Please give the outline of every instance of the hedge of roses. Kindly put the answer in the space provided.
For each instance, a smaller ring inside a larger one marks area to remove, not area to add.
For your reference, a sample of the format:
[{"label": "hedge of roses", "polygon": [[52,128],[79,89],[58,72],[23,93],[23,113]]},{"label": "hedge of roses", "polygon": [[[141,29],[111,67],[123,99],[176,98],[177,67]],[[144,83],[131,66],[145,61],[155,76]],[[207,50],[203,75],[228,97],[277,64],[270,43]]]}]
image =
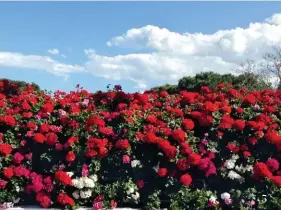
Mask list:
[{"label": "hedge of roses", "polygon": [[30,85],[20,91],[16,86],[5,80],[0,82],[0,201],[3,207],[11,205],[39,205],[43,207],[76,208],[80,206],[92,206],[94,210],[107,209],[124,206],[137,207],[151,210],[166,207],[171,210],[196,209],[281,209],[281,170],[279,163],[281,156],[280,111],[281,91],[267,90],[259,92],[251,92],[246,89],[237,90],[228,85],[220,84],[215,91],[203,86],[199,93],[183,91],[178,94],[170,95],[166,92],[147,91],[143,93],[124,93],[120,86],[115,86],[112,91],[91,93],[79,88],[69,93],[57,91],[53,94],[35,91]]}]

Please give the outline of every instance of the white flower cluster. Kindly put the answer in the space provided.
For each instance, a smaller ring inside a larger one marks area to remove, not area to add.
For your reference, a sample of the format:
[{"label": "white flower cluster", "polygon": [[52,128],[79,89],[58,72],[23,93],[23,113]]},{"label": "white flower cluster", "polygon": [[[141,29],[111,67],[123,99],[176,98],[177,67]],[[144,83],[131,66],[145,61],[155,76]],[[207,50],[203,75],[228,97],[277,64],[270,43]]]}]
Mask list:
[{"label": "white flower cluster", "polygon": [[138,203],[140,198],[140,194],[139,194],[137,185],[130,180],[126,185],[125,188],[127,196],[123,199],[125,203],[126,202],[132,202],[137,204]]},{"label": "white flower cluster", "polygon": [[131,163],[131,167],[134,168],[140,165],[142,163],[138,160],[132,160]]},{"label": "white flower cluster", "polygon": [[83,198],[81,199],[86,199],[90,197],[91,197],[93,189],[96,185],[97,179],[98,181],[97,175],[92,175],[88,177],[81,177],[73,179],[72,180],[72,186],[79,189],[80,190],[76,190],[73,194],[73,197],[76,199]]},{"label": "white flower cluster", "polygon": [[213,194],[209,199],[209,204],[211,204],[211,206],[215,206],[219,204],[219,201],[217,201],[217,196],[216,198]]},{"label": "white flower cluster", "polygon": [[235,179],[239,181],[241,183],[245,182],[245,178],[241,176],[241,175],[236,172],[232,170],[230,170],[227,176],[228,176],[229,179],[235,180]]},{"label": "white flower cluster", "polygon": [[236,170],[242,173],[248,172],[252,172],[253,168],[253,166],[252,165],[242,166],[244,165],[237,166],[239,165],[235,166],[235,170]]},{"label": "white flower cluster", "polygon": [[240,158],[239,157],[238,155],[232,155],[231,159],[226,160],[224,164],[224,166],[225,168],[231,170],[227,173],[227,177],[230,179],[234,180],[238,180],[240,183],[245,182],[245,178],[243,178],[240,174],[235,171],[234,170],[234,169],[241,173],[245,173],[246,171],[250,171],[252,170],[252,166],[247,166],[245,167],[241,165],[240,166],[236,165],[236,161]]},{"label": "white flower cluster", "polygon": [[224,200],[224,201],[226,205],[230,205],[232,202],[231,195],[229,193],[225,192],[221,194],[221,199]]},{"label": "white flower cluster", "polygon": [[138,192],[137,192],[135,188],[132,187],[130,188],[126,191],[127,194],[127,198],[125,200],[126,202],[130,200],[133,200],[134,203],[138,203],[139,201],[140,196]]}]

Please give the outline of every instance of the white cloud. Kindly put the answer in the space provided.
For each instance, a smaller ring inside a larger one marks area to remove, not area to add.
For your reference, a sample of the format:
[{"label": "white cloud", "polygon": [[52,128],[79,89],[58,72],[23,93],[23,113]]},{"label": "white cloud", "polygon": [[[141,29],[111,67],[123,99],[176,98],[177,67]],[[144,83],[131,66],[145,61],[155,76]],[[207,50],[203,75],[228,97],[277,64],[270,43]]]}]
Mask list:
[{"label": "white cloud", "polygon": [[281,45],[281,21],[280,23],[281,14],[276,14],[260,23],[250,23],[247,28],[236,28],[229,30],[220,30],[212,34],[192,33],[180,33],[169,31],[168,29],[150,25],[140,28],[135,28],[128,30],[125,34],[114,37],[105,44],[110,47],[120,47],[138,50],[145,49],[152,50],[152,53],[142,54],[132,54],[112,56],[105,56],[94,53],[86,53],[89,59],[85,66],[88,72],[96,76],[118,80],[127,79],[134,81],[138,88],[145,88],[153,84],[176,83],[179,78],[188,75],[194,75],[202,71],[212,71],[220,73],[229,73],[232,67],[239,64],[247,59],[259,60],[264,53],[271,50],[272,46]]},{"label": "white cloud", "polygon": [[271,24],[281,25],[281,14],[275,14],[269,18],[266,19],[266,23],[267,22]]},{"label": "white cloud", "polygon": [[70,73],[77,72],[81,72],[85,69],[82,66],[76,65],[65,64],[57,61],[47,56],[31,55],[25,55],[20,53],[6,52],[0,52],[0,67],[9,67],[13,68],[26,69],[37,70],[46,71],[57,76],[61,76],[62,77],[67,78]]},{"label": "white cloud", "polygon": [[[165,28],[149,25],[139,28],[130,29],[122,35],[114,37],[105,44],[110,47],[118,47],[129,48],[134,53],[111,56],[106,56],[98,53],[91,49],[83,50],[88,59],[83,66],[66,64],[55,60],[49,57],[36,55],[25,55],[18,53],[0,52],[0,66],[23,68],[38,70],[43,70],[59,76],[66,76],[73,72],[85,72],[100,77],[118,81],[122,84],[121,80],[129,80],[135,83],[137,89],[142,90],[155,85],[159,85],[167,83],[174,84],[183,76],[191,76],[203,71],[212,71],[220,73],[229,73],[234,66],[243,62],[247,59],[260,60],[263,54],[271,50],[272,46],[281,45],[281,14],[275,14],[262,22],[254,23],[250,23],[248,27],[244,28],[235,28],[228,30],[219,30],[213,34],[191,33],[179,33],[171,31]],[[49,51],[52,54],[60,54],[59,49],[53,49]],[[142,51],[137,50],[145,50],[152,53],[137,53]]]},{"label": "white cloud", "polygon": [[59,55],[60,53],[61,52],[57,49],[49,49],[48,52],[49,53],[53,55]]}]

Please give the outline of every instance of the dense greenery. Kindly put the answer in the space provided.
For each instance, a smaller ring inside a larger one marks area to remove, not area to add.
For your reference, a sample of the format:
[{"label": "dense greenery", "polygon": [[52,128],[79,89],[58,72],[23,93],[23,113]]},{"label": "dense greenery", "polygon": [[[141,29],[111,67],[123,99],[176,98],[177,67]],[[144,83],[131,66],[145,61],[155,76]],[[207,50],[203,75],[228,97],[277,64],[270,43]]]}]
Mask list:
[{"label": "dense greenery", "polygon": [[181,90],[186,90],[191,91],[198,92],[202,86],[207,86],[211,88],[216,88],[218,84],[224,83],[225,84],[232,84],[234,88],[240,89],[242,88],[246,88],[250,90],[262,90],[266,88],[270,88],[271,84],[261,81],[257,75],[250,73],[246,73],[236,76],[232,74],[220,74],[212,72],[203,72],[198,74],[197,73],[194,77],[190,76],[187,76],[182,78],[178,81],[178,85],[171,85],[167,84],[165,85],[152,88],[152,89],[157,90],[165,90],[169,92],[170,94],[179,92]]}]

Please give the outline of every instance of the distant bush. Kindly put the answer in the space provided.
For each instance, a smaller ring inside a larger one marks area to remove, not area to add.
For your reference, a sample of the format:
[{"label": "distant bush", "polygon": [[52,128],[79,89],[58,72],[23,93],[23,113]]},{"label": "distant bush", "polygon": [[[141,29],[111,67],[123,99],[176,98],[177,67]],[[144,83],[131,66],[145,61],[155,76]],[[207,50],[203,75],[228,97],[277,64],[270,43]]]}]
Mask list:
[{"label": "distant bush", "polygon": [[249,90],[262,90],[266,88],[271,88],[271,84],[260,80],[258,76],[252,73],[246,73],[236,76],[232,74],[220,74],[212,72],[205,72],[194,75],[196,76],[192,76],[194,77],[188,76],[182,78],[178,81],[178,85],[173,85],[165,84],[165,85],[152,88],[154,90],[164,90],[171,94],[176,93],[182,90],[185,90],[195,92],[199,92],[202,86],[207,86],[213,89],[217,87],[220,83],[228,84],[232,84],[233,87],[238,89],[245,88]]}]

